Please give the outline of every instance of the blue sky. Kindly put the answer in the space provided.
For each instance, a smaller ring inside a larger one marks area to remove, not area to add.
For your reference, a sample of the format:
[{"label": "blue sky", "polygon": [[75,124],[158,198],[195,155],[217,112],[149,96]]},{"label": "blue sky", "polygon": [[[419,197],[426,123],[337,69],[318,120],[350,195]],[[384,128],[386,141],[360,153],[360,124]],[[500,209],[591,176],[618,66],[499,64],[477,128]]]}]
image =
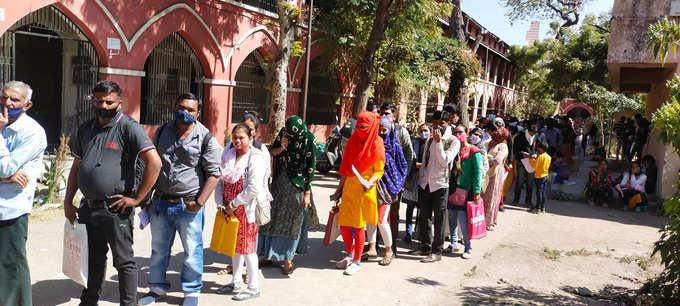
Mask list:
[{"label": "blue sky", "polygon": [[[469,15],[487,29],[499,37],[504,41],[510,45],[525,45],[525,34],[529,27],[529,22],[536,19],[522,21],[518,21],[511,25],[509,20],[505,15],[507,10],[503,3],[506,1],[500,0],[461,0],[461,6],[464,12]],[[614,0],[592,0],[586,3],[582,16],[589,14],[599,15],[600,13],[612,11]],[[549,29],[550,20],[541,20],[540,35],[540,40],[548,37],[547,33]]]}]

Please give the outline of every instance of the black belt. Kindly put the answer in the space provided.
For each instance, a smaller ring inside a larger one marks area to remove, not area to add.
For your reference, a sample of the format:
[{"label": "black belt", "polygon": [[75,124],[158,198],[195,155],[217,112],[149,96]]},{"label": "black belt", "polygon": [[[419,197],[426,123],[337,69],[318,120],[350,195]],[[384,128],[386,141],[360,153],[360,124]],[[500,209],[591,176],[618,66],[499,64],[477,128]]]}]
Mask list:
[{"label": "black belt", "polygon": [[194,201],[198,200],[196,196],[193,196],[183,197],[175,195],[161,194],[160,199],[166,202],[173,204],[186,203]]},{"label": "black belt", "polygon": [[86,199],[82,199],[82,201],[85,205],[86,206],[90,208],[106,208],[108,205],[106,200],[100,200]]}]

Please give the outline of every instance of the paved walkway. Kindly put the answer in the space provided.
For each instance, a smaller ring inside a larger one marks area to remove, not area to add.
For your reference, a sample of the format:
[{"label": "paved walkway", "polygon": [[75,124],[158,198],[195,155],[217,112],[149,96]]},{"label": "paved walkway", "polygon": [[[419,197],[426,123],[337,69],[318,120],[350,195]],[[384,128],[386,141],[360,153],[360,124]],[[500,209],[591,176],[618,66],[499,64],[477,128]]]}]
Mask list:
[{"label": "paved walkway", "polygon": [[[458,256],[445,256],[442,262],[431,264],[420,263],[416,257],[402,255],[388,267],[379,266],[376,262],[362,263],[362,272],[350,277],[342,275],[342,271],[334,268],[335,260],[340,259],[344,247],[340,240],[328,247],[322,247],[323,231],[310,232],[309,255],[295,257],[297,269],[292,276],[283,276],[278,267],[261,269],[260,279],[262,298],[242,303],[246,305],[358,305],[431,304],[448,305],[474,301],[464,293],[471,268],[479,266],[501,247],[510,244],[528,245],[522,251],[540,254],[544,242],[551,241],[551,247],[566,246],[572,247],[605,246],[625,249],[633,243],[641,245],[640,253],[647,252],[661,223],[660,219],[641,214],[625,214],[619,211],[594,208],[581,204],[547,201],[550,213],[538,216],[527,214],[524,208],[510,206],[499,217],[499,227],[485,239],[473,242],[473,259],[464,260]],[[61,263],[63,218],[61,211],[36,213],[29,225],[28,251],[35,305],[77,305],[81,287],[61,274]],[[229,261],[228,257],[217,254],[208,249],[215,213],[214,204],[208,203],[206,210],[206,224],[204,233],[205,255],[204,287],[200,301],[200,305],[214,305],[232,302],[229,297],[215,294],[216,289],[229,282],[231,276],[219,276],[215,274]],[[149,259],[151,252],[151,235],[149,229],[135,231],[134,245],[139,267],[139,296],[148,291]],[[321,223],[325,223],[331,205],[328,198],[337,184],[337,179],[330,176],[319,176],[314,182],[314,192]],[[178,238],[173,247],[169,273],[173,292],[161,301],[160,305],[177,305],[181,303],[179,276],[183,254]],[[117,276],[109,258],[108,270],[100,305],[113,305],[118,303]],[[594,220],[607,223],[603,236],[589,237],[600,233],[584,233],[583,226]],[[521,264],[533,265],[522,257],[498,259],[514,264],[511,269],[525,269]],[[616,234],[630,230],[631,226],[644,236],[632,238]],[[552,226],[555,235],[544,232],[546,224]],[[493,283],[498,279],[493,275],[488,275]],[[405,204],[400,215],[405,216]],[[537,277],[546,271],[537,271]],[[569,232],[579,235],[565,236]],[[406,251],[400,242],[401,251]]]}]

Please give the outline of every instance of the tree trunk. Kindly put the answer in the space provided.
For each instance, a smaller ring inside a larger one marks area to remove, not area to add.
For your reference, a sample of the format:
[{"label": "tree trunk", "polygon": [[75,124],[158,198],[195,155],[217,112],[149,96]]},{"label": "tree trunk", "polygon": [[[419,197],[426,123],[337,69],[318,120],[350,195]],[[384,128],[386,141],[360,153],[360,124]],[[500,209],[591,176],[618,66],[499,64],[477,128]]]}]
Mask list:
[{"label": "tree trunk", "polygon": [[272,79],[271,94],[269,124],[271,128],[268,141],[274,140],[280,129],[284,127],[286,118],[287,92],[288,83],[287,79],[289,63],[295,39],[295,27],[289,16],[285,12],[282,6],[285,1],[278,1],[277,7],[279,15],[279,25],[278,52],[272,64]]},{"label": "tree trunk", "polygon": [[392,0],[381,0],[378,6],[373,26],[365,51],[360,70],[360,78],[355,91],[356,98],[353,113],[353,117],[357,117],[360,112],[366,109],[371,90],[374,68],[375,54],[378,49],[380,44],[384,38],[385,31],[386,31],[390,15],[389,11],[392,4]]},{"label": "tree trunk", "polygon": [[[448,94],[447,96],[446,103],[458,104],[458,108],[460,112],[460,122],[465,126],[469,126],[468,101],[466,84],[460,88],[456,88],[456,86],[450,86],[455,82],[449,82]],[[467,41],[464,26],[461,7],[460,6],[460,0],[452,0],[453,7],[449,21],[449,32],[452,38],[466,45]],[[455,79],[455,74],[451,73],[450,80]]]}]

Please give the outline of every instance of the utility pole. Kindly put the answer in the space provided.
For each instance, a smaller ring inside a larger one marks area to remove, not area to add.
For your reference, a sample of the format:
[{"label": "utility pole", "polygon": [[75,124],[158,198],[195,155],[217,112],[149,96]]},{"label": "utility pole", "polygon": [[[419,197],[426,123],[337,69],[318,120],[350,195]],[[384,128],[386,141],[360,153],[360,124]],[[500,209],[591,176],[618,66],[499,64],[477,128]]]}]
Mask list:
[{"label": "utility pole", "polygon": [[313,8],[313,0],[309,0],[309,20],[307,38],[306,63],[305,78],[305,82],[304,86],[305,86],[303,99],[302,112],[302,117],[306,122],[306,114],[308,98],[309,80],[309,76],[311,53],[311,34],[312,30]]}]

